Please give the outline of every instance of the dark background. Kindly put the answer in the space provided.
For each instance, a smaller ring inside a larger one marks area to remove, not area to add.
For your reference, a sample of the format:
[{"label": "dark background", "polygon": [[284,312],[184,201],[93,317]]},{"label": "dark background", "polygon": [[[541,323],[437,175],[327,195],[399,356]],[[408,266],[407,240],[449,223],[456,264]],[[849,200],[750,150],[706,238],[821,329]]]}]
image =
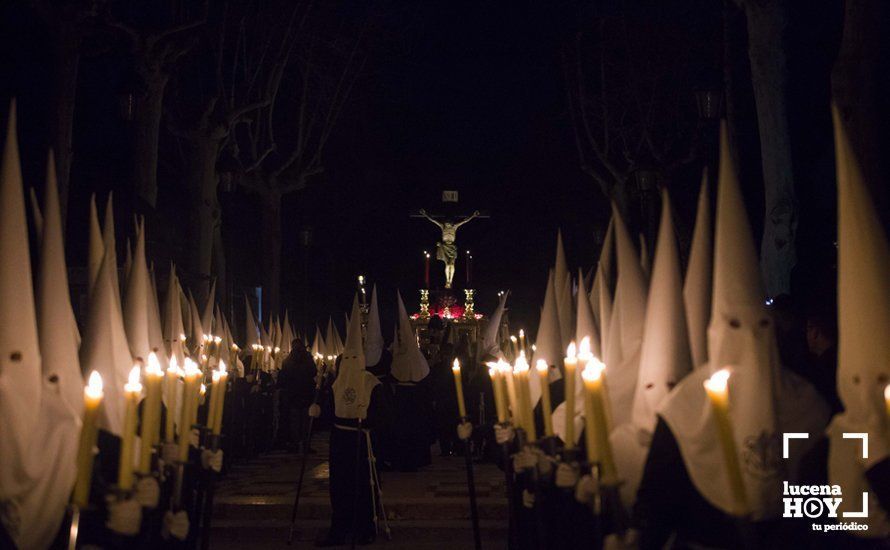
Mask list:
[{"label": "dark background", "polygon": [[[687,38],[678,48],[689,49],[689,74],[719,73],[732,55],[744,75],[745,51],[725,52],[722,42],[727,27],[721,2],[699,0],[639,1],[631,2],[381,2],[373,5],[379,24],[368,62],[325,153],[325,174],[285,200],[282,293],[284,304],[305,330],[331,313],[339,324],[351,301],[357,274],[378,285],[384,320],[395,318],[395,289],[400,289],[410,310],[416,310],[423,273],[423,250],[434,252],[439,230],[424,220],[408,218],[412,210],[440,211],[441,190],[459,190],[462,215],[479,209],[491,215],[459,229],[456,286],[464,286],[465,250],[471,250],[478,311],[491,312],[499,290],[510,288],[512,325],[534,329],[558,230],[562,229],[570,266],[592,267],[600,250],[596,235],[608,222],[609,204],[592,180],[580,170],[569,116],[560,53],[566,41],[588,22],[590,11],[626,9],[632,17],[657,23],[650,39],[659,40],[659,25]],[[122,55],[108,50],[82,59],[78,90],[67,239],[69,262],[75,271],[85,264],[88,196],[96,192],[102,205],[109,190],[115,193],[119,245],[129,227],[126,125],[119,117],[117,92],[125,62]],[[823,153],[830,144],[828,71],[839,37],[838,2],[829,2],[798,20],[801,49],[791,52],[795,82],[793,124],[795,132],[818,129],[810,140],[798,140],[797,158],[812,165],[801,174],[817,185],[799,197],[812,230],[802,228],[804,249],[813,248],[819,263],[831,263],[833,231],[833,164]],[[42,188],[48,127],[45,114],[48,74],[47,31],[22,3],[9,2],[0,10],[0,98],[19,97],[19,133],[27,185]],[[235,276],[234,309],[241,310],[240,291],[259,284],[257,200],[236,191],[221,197],[225,238]],[[175,258],[188,213],[175,167],[163,162],[170,145],[162,134],[159,202],[166,209],[162,222],[151,228],[149,250],[164,275],[168,259]],[[753,227],[759,232],[762,197],[756,124],[750,88],[735,98],[744,119],[738,148]],[[692,226],[695,195],[705,157],[686,166],[670,185],[680,228]],[[307,251],[299,245],[299,231],[312,228],[312,247]],[[433,286],[443,281],[442,262],[432,261]],[[696,82],[690,81],[687,88],[691,98]],[[640,223],[631,211],[631,225]]]}]

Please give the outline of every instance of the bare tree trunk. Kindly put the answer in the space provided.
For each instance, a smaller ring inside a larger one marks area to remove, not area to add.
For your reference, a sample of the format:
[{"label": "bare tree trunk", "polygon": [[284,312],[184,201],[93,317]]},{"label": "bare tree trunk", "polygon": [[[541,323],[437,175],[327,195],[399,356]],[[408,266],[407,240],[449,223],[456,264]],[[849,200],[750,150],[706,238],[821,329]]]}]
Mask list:
[{"label": "bare tree trunk", "polygon": [[133,166],[132,179],[135,195],[152,209],[156,207],[157,195],[157,171],[160,125],[162,116],[163,98],[168,79],[166,75],[154,74],[145,79],[145,90],[134,93],[133,130]]},{"label": "bare tree trunk", "polygon": [[70,171],[73,153],[72,146],[73,123],[80,56],[80,33],[76,30],[72,30],[65,25],[61,25],[57,28],[54,49],[55,66],[54,99],[50,120],[52,141],[56,162],[56,168],[62,223],[64,228],[67,217]]},{"label": "bare tree trunk", "polygon": [[192,239],[188,248],[189,258],[193,271],[199,281],[197,292],[201,300],[206,299],[212,274],[214,245],[220,228],[221,213],[217,195],[218,176],[216,172],[216,163],[218,155],[219,142],[210,138],[194,141],[194,148],[189,156],[190,162],[188,181],[192,182],[192,210],[194,214]]},{"label": "bare tree trunk", "polygon": [[873,196],[883,211],[887,209],[890,201],[884,179],[882,142],[881,138],[880,93],[878,88],[881,66],[879,57],[882,37],[882,23],[887,17],[886,0],[845,0],[843,35],[839,53],[832,72],[832,96],[846,125],[860,164]]},{"label": "bare tree trunk", "polygon": [[796,262],[795,239],[798,221],[797,202],[795,194],[787,102],[787,93],[789,73],[786,46],[787,9],[783,0],[750,0],[744,3],[748,23],[749,53],[759,128],[764,184],[765,217],[763,238],[761,244],[761,268],[768,296],[790,293],[791,272]]},{"label": "bare tree trunk", "polygon": [[266,297],[265,311],[272,313],[279,311],[280,292],[282,235],[281,228],[281,209],[282,197],[280,193],[273,188],[267,192],[261,194],[262,201],[261,205],[263,250],[262,258],[263,270],[263,280],[265,288],[264,297]]}]

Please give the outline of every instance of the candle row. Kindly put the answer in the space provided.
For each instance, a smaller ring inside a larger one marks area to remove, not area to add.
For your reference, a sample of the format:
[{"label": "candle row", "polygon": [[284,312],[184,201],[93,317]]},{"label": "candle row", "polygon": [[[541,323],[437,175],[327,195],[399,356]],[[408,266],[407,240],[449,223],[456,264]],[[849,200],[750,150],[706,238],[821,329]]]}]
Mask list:
[{"label": "candle row", "polygon": [[[175,355],[171,357],[168,369],[163,372],[155,353],[150,353],[143,373],[142,365],[135,365],[130,372],[124,388],[125,407],[118,468],[118,488],[123,491],[132,491],[135,473],[142,476],[150,475],[153,450],[160,443],[161,401],[166,401],[167,413],[164,425],[164,442],[177,445],[177,460],[187,462],[192,427],[196,424],[200,398],[204,395],[203,372],[195,362],[187,357],[184,361],[184,369],[179,368]],[[94,451],[97,439],[99,411],[104,396],[102,379],[98,372],[92,371],[84,391],[84,413],[77,459],[77,475],[72,502],[79,507],[85,506],[89,500]],[[214,436],[220,436],[227,379],[226,362],[219,357],[221,352],[217,344],[216,356],[219,367],[211,372],[211,383],[206,426]],[[141,400],[143,404],[141,423],[139,454],[137,458],[135,441],[139,420],[139,404]],[[174,423],[177,407],[179,411],[179,428],[178,439],[174,433]]]}]

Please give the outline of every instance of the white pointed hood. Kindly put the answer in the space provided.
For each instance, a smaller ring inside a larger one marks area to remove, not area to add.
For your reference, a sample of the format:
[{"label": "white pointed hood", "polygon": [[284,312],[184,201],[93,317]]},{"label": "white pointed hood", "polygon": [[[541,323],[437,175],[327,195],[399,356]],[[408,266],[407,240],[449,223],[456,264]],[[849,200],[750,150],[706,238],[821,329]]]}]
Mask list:
[{"label": "white pointed hood", "polygon": [[332,317],[329,317],[329,319],[325,341],[327,343],[328,351],[332,354],[336,356],[341,354],[343,349],[343,343],[335,325],[333,324]]},{"label": "white pointed hood", "polygon": [[216,303],[216,279],[214,278],[211,282],[206,303],[205,303],[201,318],[201,324],[207,334],[212,334],[216,335],[214,331],[218,332],[214,326],[214,307]]},{"label": "white pointed hood", "polygon": [[730,416],[750,513],[755,520],[777,516],[781,511],[781,480],[794,480],[795,462],[780,459],[781,432],[818,432],[827,420],[827,408],[807,383],[780,370],[772,320],[764,307],[757,257],[728,141],[725,122],[721,128],[721,148],[715,235],[712,312],[708,332],[709,368],[698,369],[686,377],[662,403],[660,412],[676,439],[688,473],[695,487],[708,502],[726,513],[739,514],[730,486],[711,406],[702,385],[710,374],[729,367]]},{"label": "white pointed hood", "polygon": [[39,406],[33,414],[39,419],[32,441],[28,469],[36,481],[16,504],[20,525],[12,534],[17,545],[22,548],[44,548],[50,546],[62,522],[76,475],[76,457],[83,404],[83,383],[78,360],[78,339],[69,297],[60,212],[56,183],[54,158],[51,151],[48,158],[44,211],[45,216],[40,233],[41,248],[37,284],[37,312],[43,375],[43,384]]},{"label": "white pointed hood", "polygon": [[606,359],[606,379],[609,389],[613,425],[620,425],[629,421],[637,379],[647,296],[647,285],[645,276],[639,262],[639,257],[617,207],[613,203],[613,213],[618,269],[615,298],[612,310]]},{"label": "white pointed hood", "polygon": [[249,347],[260,343],[259,331],[258,331],[256,319],[253,312],[249,300],[245,294],[245,349],[252,349]]},{"label": "white pointed hood", "polygon": [[651,274],[651,265],[647,242],[644,233],[639,233],[640,253],[640,265],[647,282]]},{"label": "white pointed hood", "polygon": [[282,329],[281,348],[284,354],[289,354],[292,347],[292,343],[296,336],[291,325],[288,313],[286,309]]},{"label": "white pointed hood", "polygon": [[120,304],[120,295],[121,287],[118,274],[117,267],[116,245],[114,219],[113,198],[113,193],[109,193],[106,203],[105,216],[103,222],[102,233],[104,245],[103,262],[104,256],[110,254],[110,262],[115,267],[111,275],[113,285],[116,290],[115,295],[116,299]]},{"label": "white pointed hood", "polygon": [[[890,324],[890,246],[875,210],[860,168],[837,108],[833,107],[838,193],[838,303],[839,323],[838,392],[846,410],[834,418],[830,427],[829,481],[842,487],[844,498],[839,509],[844,512],[856,512],[862,508],[862,492],[869,492],[869,515],[857,520],[869,525],[868,531],[855,531],[855,535],[871,538],[887,538],[890,534],[890,511],[882,508],[864,475],[865,468],[861,460],[861,442],[844,439],[843,432],[872,432],[879,429],[890,430],[881,417],[887,414],[884,393],[890,379],[890,342],[886,337]],[[890,434],[871,433],[871,438],[889,438]]]},{"label": "white pointed hood", "polygon": [[691,362],[682,297],[682,276],[672,217],[672,210],[668,194],[665,189],[662,193],[662,212],[655,253],[651,287],[648,296],[638,379],[633,405],[632,422],[635,427],[650,434],[654,431],[658,406],[664,398],[691,369]]},{"label": "white pointed hood", "polygon": [[29,449],[38,421],[33,409],[40,400],[42,381],[27,229],[23,188],[16,131],[15,101],[11,105],[0,173],[0,458],[0,502],[21,494],[30,481],[25,471],[29,457]]},{"label": "white pointed hood", "polygon": [[162,370],[166,370],[169,361],[169,357],[164,340],[163,326],[161,320],[160,307],[157,290],[154,266],[152,263],[149,272],[148,305],[148,338],[150,349],[155,352],[161,365]]},{"label": "white pointed hood", "polygon": [[366,329],[365,354],[366,363],[370,366],[377,365],[380,361],[384,347],[377,295],[376,284],[372,288],[371,298]]},{"label": "white pointed hood", "polygon": [[398,316],[398,324],[397,337],[393,343],[393,355],[391,375],[400,382],[420,382],[429,374],[430,370],[427,360],[419,348],[414,330],[411,324],[400,294],[397,290]]},{"label": "white pointed hood", "polygon": [[111,273],[117,269],[112,262],[113,254],[107,253],[103,261],[91,300],[83,342],[80,351],[80,360],[84,372],[97,371],[102,377],[104,389],[104,396],[99,418],[99,426],[118,436],[122,433],[125,398],[122,390],[128,379],[128,375],[133,365],[116,290]]},{"label": "white pointed hood", "polygon": [[146,364],[151,347],[149,341],[149,309],[148,302],[150,294],[150,281],[145,256],[145,241],[144,228],[140,227],[137,237],[137,241],[128,278],[123,309],[125,327],[131,355],[136,359],[140,359]]},{"label": "white pointed hood", "polygon": [[373,390],[380,382],[373,374],[366,370],[361,328],[361,312],[356,294],[354,299],[350,324],[347,328],[347,340],[340,361],[337,377],[332,386],[336,417],[350,419],[365,418],[371,402],[371,395]]},{"label": "white pointed hood", "polygon": [[560,229],[557,236],[556,256],[554,267],[554,283],[561,342],[564,348],[574,337],[574,315],[571,292],[571,279],[566,258],[562,236]]},{"label": "white pointed hood", "polygon": [[84,381],[77,356],[79,345],[75,318],[71,307],[60,210],[56,181],[54,158],[51,151],[47,163],[47,175],[45,192],[44,219],[37,283],[37,316],[43,375],[47,380],[55,377],[61,396],[78,419],[83,409],[83,391]]},{"label": "white pointed hood", "polygon": [[[592,352],[596,357],[602,357],[600,343],[599,333],[597,329],[594,315],[592,310],[588,293],[582,290],[577,293],[576,312],[577,313],[575,325],[576,329],[574,340],[579,343],[584,337],[589,337],[591,342]],[[579,281],[581,276],[579,269]]]},{"label": "white pointed hood", "polygon": [[[554,281],[555,275],[552,270],[549,275],[540,317],[539,323],[535,337],[535,349],[530,365],[536,365],[539,360],[545,360],[550,367],[548,374],[549,383],[562,379],[562,374],[564,353],[559,328]],[[541,397],[540,376],[529,376],[530,393],[533,407]]]},{"label": "white pointed hood", "polygon": [[320,330],[316,324],[316,330],[311,350],[312,355],[315,357],[319,354],[326,357],[328,355],[326,346]]},{"label": "white pointed hood", "polygon": [[201,315],[192,294],[189,289],[187,296],[188,296],[188,306],[190,313],[190,341],[194,350],[198,350],[202,348],[204,344],[204,340],[205,331],[201,319]]},{"label": "white pointed hood", "polygon": [[707,172],[703,176],[698,201],[698,206],[683,293],[693,365],[697,367],[707,362],[707,326],[710,319],[712,264],[713,247],[712,242],[712,228],[709,193],[707,182]]},{"label": "white pointed hood", "polygon": [[612,305],[611,279],[612,267],[612,249],[614,245],[614,219],[610,218],[597,265],[590,297],[590,304],[593,309],[600,336],[600,350],[603,358],[608,357],[609,330],[611,321]]},{"label": "white pointed hood", "polygon": [[[29,190],[29,199],[31,207],[34,228],[36,237],[38,241],[42,240],[43,229],[44,225],[44,219],[36,193],[35,188],[31,187]],[[52,153],[50,150],[50,156]]]},{"label": "white pointed hood", "polygon": [[89,236],[88,259],[88,294],[91,292],[99,273],[104,255],[104,243],[98,217],[95,193],[90,197],[89,214]]},{"label": "white pointed hood", "polygon": [[175,355],[178,363],[180,366],[184,365],[184,355],[182,345],[181,335],[184,334],[184,325],[182,317],[182,309],[180,303],[180,291],[178,281],[176,274],[175,265],[171,263],[169,272],[164,315],[164,338],[167,349],[167,356]]},{"label": "white pointed hood", "polygon": [[499,303],[493,314],[489,318],[482,339],[482,353],[497,357],[501,356],[500,343],[498,336],[503,316],[506,310],[506,303],[511,291],[507,290],[502,293],[499,297]]}]

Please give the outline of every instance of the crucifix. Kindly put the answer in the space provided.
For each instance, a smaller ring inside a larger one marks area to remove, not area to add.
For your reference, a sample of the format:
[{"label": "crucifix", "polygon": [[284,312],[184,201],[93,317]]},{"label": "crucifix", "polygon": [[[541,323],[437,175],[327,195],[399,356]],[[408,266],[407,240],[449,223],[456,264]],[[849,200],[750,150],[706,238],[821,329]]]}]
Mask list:
[{"label": "crucifix", "polygon": [[432,215],[428,214],[424,209],[420,209],[417,214],[413,214],[412,217],[418,217],[427,219],[438,227],[441,231],[441,239],[436,246],[436,258],[445,264],[445,277],[446,279],[445,288],[451,289],[455,270],[455,264],[457,256],[457,247],[455,243],[457,229],[463,225],[477,218],[489,217],[482,214],[478,210],[458,221],[453,221],[449,220],[439,221]]}]

